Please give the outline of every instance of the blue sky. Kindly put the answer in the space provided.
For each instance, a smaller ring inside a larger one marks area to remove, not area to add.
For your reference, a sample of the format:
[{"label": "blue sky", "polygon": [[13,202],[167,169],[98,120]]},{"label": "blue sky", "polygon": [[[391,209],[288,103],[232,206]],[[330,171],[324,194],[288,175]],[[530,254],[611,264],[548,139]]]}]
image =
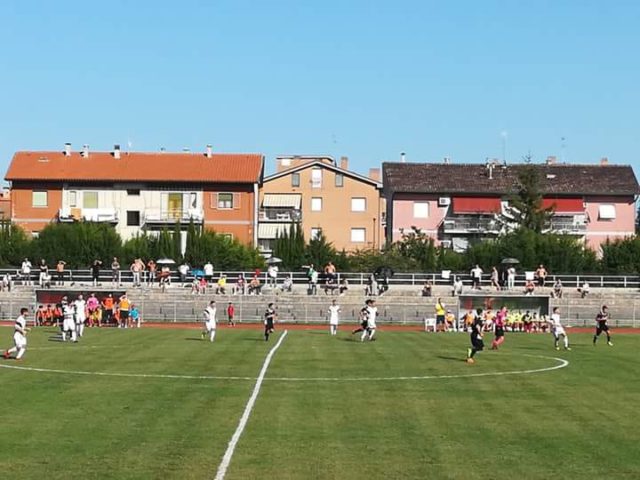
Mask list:
[{"label": "blue sky", "polygon": [[614,163],[632,163],[638,171],[640,146],[640,2],[634,1],[402,1],[194,1],[51,1],[4,0],[0,5],[0,169],[4,172],[15,150],[59,149],[69,140],[77,150],[86,142],[96,151],[131,142],[133,151],[199,149],[211,142],[217,152],[264,152],[270,172],[277,154],[324,154],[349,156],[353,169],[363,172],[406,151],[408,161],[438,161],[448,155],[455,162],[474,162],[502,155],[504,136],[508,161],[519,161],[529,150],[536,162],[552,154],[571,162],[592,163],[605,155]]}]

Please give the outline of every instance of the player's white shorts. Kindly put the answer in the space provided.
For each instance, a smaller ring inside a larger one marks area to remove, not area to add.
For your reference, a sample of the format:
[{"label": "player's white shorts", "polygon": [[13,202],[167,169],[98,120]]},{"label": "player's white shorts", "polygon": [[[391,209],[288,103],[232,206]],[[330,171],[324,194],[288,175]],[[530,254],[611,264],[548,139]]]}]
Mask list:
[{"label": "player's white shorts", "polygon": [[205,330],[209,332],[216,329],[216,325],[217,326],[215,322],[205,322]]},{"label": "player's white shorts", "polygon": [[25,336],[19,332],[16,331],[14,334],[14,343],[17,348],[25,348],[27,344],[27,340]]},{"label": "player's white shorts", "polygon": [[75,319],[75,323],[78,324],[80,324],[85,323],[86,319],[86,316],[84,315],[77,315]]},{"label": "player's white shorts", "polygon": [[566,336],[566,333],[564,327],[555,327],[553,333],[556,337],[557,336],[561,335]]},{"label": "player's white shorts", "polygon": [[66,331],[70,331],[75,329],[75,323],[73,319],[64,319],[63,324],[63,330]]},{"label": "player's white shorts", "polygon": [[338,326],[338,321],[337,319],[335,320],[330,320],[330,325],[334,326]]}]

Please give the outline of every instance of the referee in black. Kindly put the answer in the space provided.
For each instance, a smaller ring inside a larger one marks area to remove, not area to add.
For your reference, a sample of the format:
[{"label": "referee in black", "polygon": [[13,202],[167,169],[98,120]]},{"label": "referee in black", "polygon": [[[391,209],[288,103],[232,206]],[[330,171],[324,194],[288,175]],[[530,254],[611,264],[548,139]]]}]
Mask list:
[{"label": "referee in black", "polygon": [[473,358],[476,353],[484,349],[484,344],[482,336],[483,321],[482,318],[482,309],[478,308],[477,310],[471,330],[470,338],[472,347],[468,349],[467,357],[466,362],[472,364],[476,362]]},{"label": "referee in black", "polygon": [[596,318],[596,330],[595,334],[593,338],[593,345],[595,346],[597,342],[598,338],[602,332],[605,332],[607,337],[607,343],[610,347],[614,345],[611,341],[611,336],[609,331],[609,327],[607,323],[609,319],[608,307],[605,305],[597,315]]},{"label": "referee in black", "polygon": [[274,323],[277,316],[274,307],[273,309],[274,303],[269,303],[264,315],[264,319],[265,331],[264,330],[265,341],[268,341],[270,335],[274,330]]}]

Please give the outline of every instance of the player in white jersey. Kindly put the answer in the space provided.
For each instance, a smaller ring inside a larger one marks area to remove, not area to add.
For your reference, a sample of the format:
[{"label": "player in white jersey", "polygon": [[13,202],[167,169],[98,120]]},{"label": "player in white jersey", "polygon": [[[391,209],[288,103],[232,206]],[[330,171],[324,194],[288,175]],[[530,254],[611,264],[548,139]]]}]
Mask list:
[{"label": "player in white jersey", "polygon": [[216,321],[216,310],[215,301],[211,301],[208,307],[206,307],[203,313],[204,321],[204,329],[201,336],[204,340],[206,334],[208,333],[210,338],[210,342],[213,342],[215,337],[217,324]]},{"label": "player in white jersey", "polygon": [[63,304],[63,315],[62,338],[62,342],[66,341],[67,337],[68,332],[72,342],[77,342],[77,332],[75,320],[75,308],[73,304]]},{"label": "player in white jersey", "polygon": [[564,327],[562,325],[559,313],[559,307],[554,307],[552,315],[550,317],[549,322],[551,325],[551,331],[554,337],[554,342],[556,350],[560,350],[559,343],[559,339],[561,335],[563,337],[564,345],[565,350],[571,350],[569,346],[569,340]]},{"label": "player in white jersey", "polygon": [[362,333],[361,337],[361,341],[364,341],[366,339],[372,341],[377,327],[376,323],[377,315],[377,308],[375,305],[375,300],[371,299],[366,300],[367,316],[367,326]]},{"label": "player in white jersey", "polygon": [[84,329],[86,318],[86,302],[84,299],[82,294],[79,294],[77,298],[74,302],[75,312],[75,321],[77,333],[79,337],[83,336]]},{"label": "player in white jersey", "polygon": [[329,314],[330,334],[333,336],[337,334],[337,332],[339,321],[339,317],[341,310],[339,305],[337,305],[335,298],[329,308]]},{"label": "player in white jersey", "polygon": [[26,325],[26,318],[28,314],[28,308],[21,308],[20,314],[15,321],[13,338],[15,346],[5,351],[3,355],[5,359],[9,359],[13,353],[16,353],[15,360],[20,361],[26,350],[27,342],[26,335],[29,330]]}]

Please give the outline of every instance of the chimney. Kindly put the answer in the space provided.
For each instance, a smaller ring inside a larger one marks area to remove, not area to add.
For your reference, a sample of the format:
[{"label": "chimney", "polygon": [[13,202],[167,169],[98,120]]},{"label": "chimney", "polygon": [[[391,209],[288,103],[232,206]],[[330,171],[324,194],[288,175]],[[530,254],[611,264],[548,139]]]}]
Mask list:
[{"label": "chimney", "polygon": [[120,145],[116,144],[115,144],[113,148],[113,157],[116,159],[120,159],[121,157],[121,152]]},{"label": "chimney", "polygon": [[166,153],[166,148],[164,147],[160,147],[160,152],[162,153]]},{"label": "chimney", "polygon": [[81,153],[82,157],[87,158],[89,157],[89,145],[84,143],[83,148]]},{"label": "chimney", "polygon": [[71,156],[71,143],[67,142],[64,146],[64,155],[67,157]]},{"label": "chimney", "polygon": [[406,161],[405,156],[405,152],[401,152],[400,155],[400,161],[401,163],[405,163]]},{"label": "chimney", "polygon": [[444,156],[443,161],[445,165],[449,165],[451,162],[451,158],[449,157],[445,157]]},{"label": "chimney", "polygon": [[183,147],[182,151],[185,153],[190,153],[190,148],[188,147]]},{"label": "chimney", "polygon": [[380,180],[380,169],[378,168],[370,168],[369,171],[368,177],[373,180],[379,182]]},{"label": "chimney", "polygon": [[206,149],[206,154],[205,154],[207,158],[212,158],[212,146],[211,144],[207,144]]},{"label": "chimney", "polygon": [[548,156],[545,163],[548,165],[552,165],[556,164],[556,157],[554,156]]},{"label": "chimney", "polygon": [[344,170],[348,170],[348,165],[349,161],[347,156],[342,156],[340,159],[340,168]]},{"label": "chimney", "polygon": [[607,166],[608,164],[608,159],[607,157],[603,157],[602,159],[601,157],[600,164],[602,166]]}]

